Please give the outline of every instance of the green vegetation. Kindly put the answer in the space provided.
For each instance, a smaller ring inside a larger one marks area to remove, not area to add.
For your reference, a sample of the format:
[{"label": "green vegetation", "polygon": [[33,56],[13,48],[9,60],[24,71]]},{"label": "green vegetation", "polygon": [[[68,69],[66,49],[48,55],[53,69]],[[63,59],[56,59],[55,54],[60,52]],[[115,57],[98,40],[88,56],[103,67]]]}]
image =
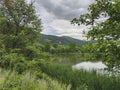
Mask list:
[{"label": "green vegetation", "polygon": [[[120,5],[120,1],[118,0],[95,0],[95,3],[91,4],[89,7],[89,12],[86,14],[80,15],[80,17],[78,18],[74,18],[72,21],[72,23],[80,25],[82,24],[87,25],[91,25],[90,31],[88,32],[87,37],[91,39],[97,40],[97,43],[93,45],[92,49],[94,53],[98,53],[96,54],[98,55],[96,59],[102,57],[102,61],[110,68],[108,69],[113,69],[115,68],[119,70],[120,68],[120,9],[119,11]],[[96,22],[96,20],[101,18],[102,17],[106,18],[107,19],[101,22]]]},{"label": "green vegetation", "polygon": [[84,45],[86,43],[84,41],[76,39],[66,36],[61,36],[61,37],[50,35],[41,34],[40,38],[40,42],[43,43],[47,41],[45,40],[49,40],[51,43],[55,43],[63,45],[67,45],[71,42],[74,42],[78,45]]},{"label": "green vegetation", "polygon": [[66,87],[65,85],[61,84],[56,81],[51,79],[48,77],[45,79],[39,79],[34,75],[29,72],[22,74],[21,75],[16,73],[16,72],[7,71],[2,69],[0,69],[0,90],[65,90],[65,89],[69,90],[70,88],[70,86],[68,86]]},{"label": "green vegetation", "polygon": [[44,73],[46,73],[53,78],[59,81],[60,82],[61,82],[68,85],[71,84],[71,90],[119,90],[120,86],[120,77],[113,76],[112,74],[112,76],[108,75],[110,74],[106,75],[97,74],[97,72],[93,70],[92,72],[88,72],[83,70],[72,70],[69,65],[63,65],[50,63],[48,64],[41,65],[41,68]]},{"label": "green vegetation", "polygon": [[[88,14],[81,15],[79,19],[73,19],[72,23],[91,25],[91,29],[88,33],[88,37],[97,40],[93,43],[86,42],[86,45],[82,45],[78,45],[78,40],[66,37],[62,37],[60,38],[52,36],[42,35],[46,39],[42,44],[43,37],[40,41],[40,33],[42,29],[41,21],[36,15],[34,8],[33,1],[29,4],[26,3],[25,0],[7,0],[0,4],[0,69],[0,89],[3,90],[120,90],[120,75],[115,73],[111,71],[106,74],[99,74],[95,71],[89,72],[82,70],[74,70],[71,65],[75,64],[79,61],[74,58],[79,58],[82,60],[95,60],[95,61],[99,60],[103,61],[107,65],[109,70],[116,68],[118,68],[113,70],[119,71],[120,61],[120,49],[119,18],[119,14],[120,10],[118,9],[120,2],[117,0],[114,1],[110,0],[96,0],[96,3],[90,5]],[[101,22],[94,24],[95,19],[99,18],[100,14],[109,16],[109,18],[103,22]],[[70,59],[69,58],[70,63],[68,63],[67,59],[61,60],[55,59],[53,58],[61,55],[67,55]],[[54,40],[54,43],[49,40]],[[74,55],[79,55],[75,57]],[[55,41],[56,38],[58,41]],[[61,43],[57,42],[61,41]]]}]

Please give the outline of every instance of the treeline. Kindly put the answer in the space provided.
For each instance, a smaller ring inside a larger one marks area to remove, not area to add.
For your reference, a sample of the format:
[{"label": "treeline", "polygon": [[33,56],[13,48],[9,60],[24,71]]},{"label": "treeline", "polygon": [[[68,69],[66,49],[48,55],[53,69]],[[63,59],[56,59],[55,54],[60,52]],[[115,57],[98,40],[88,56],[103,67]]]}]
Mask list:
[{"label": "treeline", "polygon": [[44,52],[48,52],[52,54],[56,54],[65,53],[79,53],[80,51],[80,47],[83,47],[79,45],[78,46],[75,42],[71,42],[67,45],[65,45],[58,43],[52,43],[48,40],[47,40],[42,44],[41,45],[42,51]]}]

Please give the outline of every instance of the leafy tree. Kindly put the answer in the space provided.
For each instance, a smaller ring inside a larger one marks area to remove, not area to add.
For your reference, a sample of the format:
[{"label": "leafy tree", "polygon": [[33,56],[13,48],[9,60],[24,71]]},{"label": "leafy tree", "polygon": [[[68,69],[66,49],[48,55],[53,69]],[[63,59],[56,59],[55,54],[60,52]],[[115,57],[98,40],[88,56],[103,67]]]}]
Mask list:
[{"label": "leafy tree", "polygon": [[42,28],[41,24],[41,20],[36,16],[36,13],[33,5],[34,3],[35,2],[31,2],[29,5],[25,0],[4,0],[0,5],[0,66],[4,68],[15,69],[18,73],[22,73],[26,68],[29,63],[28,61],[26,65],[26,61],[28,60],[32,60],[40,57],[41,48],[38,42],[37,41],[40,36],[40,32]]},{"label": "leafy tree", "polygon": [[58,47],[58,43],[53,43],[53,47],[56,48]]},{"label": "leafy tree", "polygon": [[45,50],[46,52],[50,52],[51,47],[51,43],[50,40],[46,39],[45,44],[44,42],[45,48]]},{"label": "leafy tree", "polygon": [[[93,51],[95,52],[99,52],[100,55],[102,55],[102,58],[106,65],[108,65],[110,69],[117,67],[115,68],[120,68],[120,1],[118,0],[95,0],[95,3],[91,4],[88,9],[90,11],[87,13],[82,15],[81,14],[79,18],[75,18],[71,21],[73,24],[77,24],[79,25],[83,24],[87,26],[89,25],[91,26],[90,30],[87,34],[87,37],[91,39],[97,40],[98,41],[96,45],[97,48]],[[106,18],[105,20],[101,22],[97,22],[98,18],[99,19],[102,18]]]},{"label": "leafy tree", "polygon": [[75,42],[73,41],[72,40],[69,44],[69,48],[71,52],[77,51],[76,50],[76,46],[77,46]]},{"label": "leafy tree", "polygon": [[4,42],[5,48],[7,51],[10,49],[20,48],[25,47],[29,42],[29,44],[34,42],[39,37],[40,33],[39,33],[41,30],[41,21],[36,15],[35,10],[33,4],[33,2],[32,2],[29,4],[26,3],[25,0],[5,0],[2,4],[1,2],[0,9],[0,35],[3,37],[0,37],[1,44],[2,42],[3,44]]}]

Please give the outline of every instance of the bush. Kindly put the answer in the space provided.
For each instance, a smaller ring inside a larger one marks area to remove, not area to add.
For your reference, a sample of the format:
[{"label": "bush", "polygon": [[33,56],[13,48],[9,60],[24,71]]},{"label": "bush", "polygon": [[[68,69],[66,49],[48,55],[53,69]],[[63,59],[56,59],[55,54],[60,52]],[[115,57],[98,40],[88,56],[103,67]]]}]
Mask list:
[{"label": "bush", "polygon": [[16,53],[12,53],[8,54],[2,55],[0,62],[0,67],[7,69],[11,69],[11,70],[15,69],[18,73],[21,73],[27,69],[27,63],[25,59],[26,58],[22,56],[24,55],[19,55]]}]

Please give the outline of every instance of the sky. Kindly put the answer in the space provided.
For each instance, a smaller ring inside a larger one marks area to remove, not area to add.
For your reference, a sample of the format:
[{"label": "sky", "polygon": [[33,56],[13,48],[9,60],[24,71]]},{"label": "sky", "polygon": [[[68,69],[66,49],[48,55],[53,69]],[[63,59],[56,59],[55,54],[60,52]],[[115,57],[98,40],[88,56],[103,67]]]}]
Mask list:
[{"label": "sky", "polygon": [[[83,25],[79,26],[75,25],[72,25],[70,22],[73,18],[78,17],[82,14],[84,14],[88,12],[87,8],[89,8],[87,7],[95,1],[93,0],[35,0],[35,4],[34,4],[35,6],[37,15],[42,19],[43,31],[41,33],[50,35],[65,36],[73,37],[74,38],[84,40],[82,39],[86,39],[85,38],[83,34],[83,30],[86,30],[86,33],[89,29],[89,28]],[[29,0],[28,0],[26,1],[31,1]]]}]

